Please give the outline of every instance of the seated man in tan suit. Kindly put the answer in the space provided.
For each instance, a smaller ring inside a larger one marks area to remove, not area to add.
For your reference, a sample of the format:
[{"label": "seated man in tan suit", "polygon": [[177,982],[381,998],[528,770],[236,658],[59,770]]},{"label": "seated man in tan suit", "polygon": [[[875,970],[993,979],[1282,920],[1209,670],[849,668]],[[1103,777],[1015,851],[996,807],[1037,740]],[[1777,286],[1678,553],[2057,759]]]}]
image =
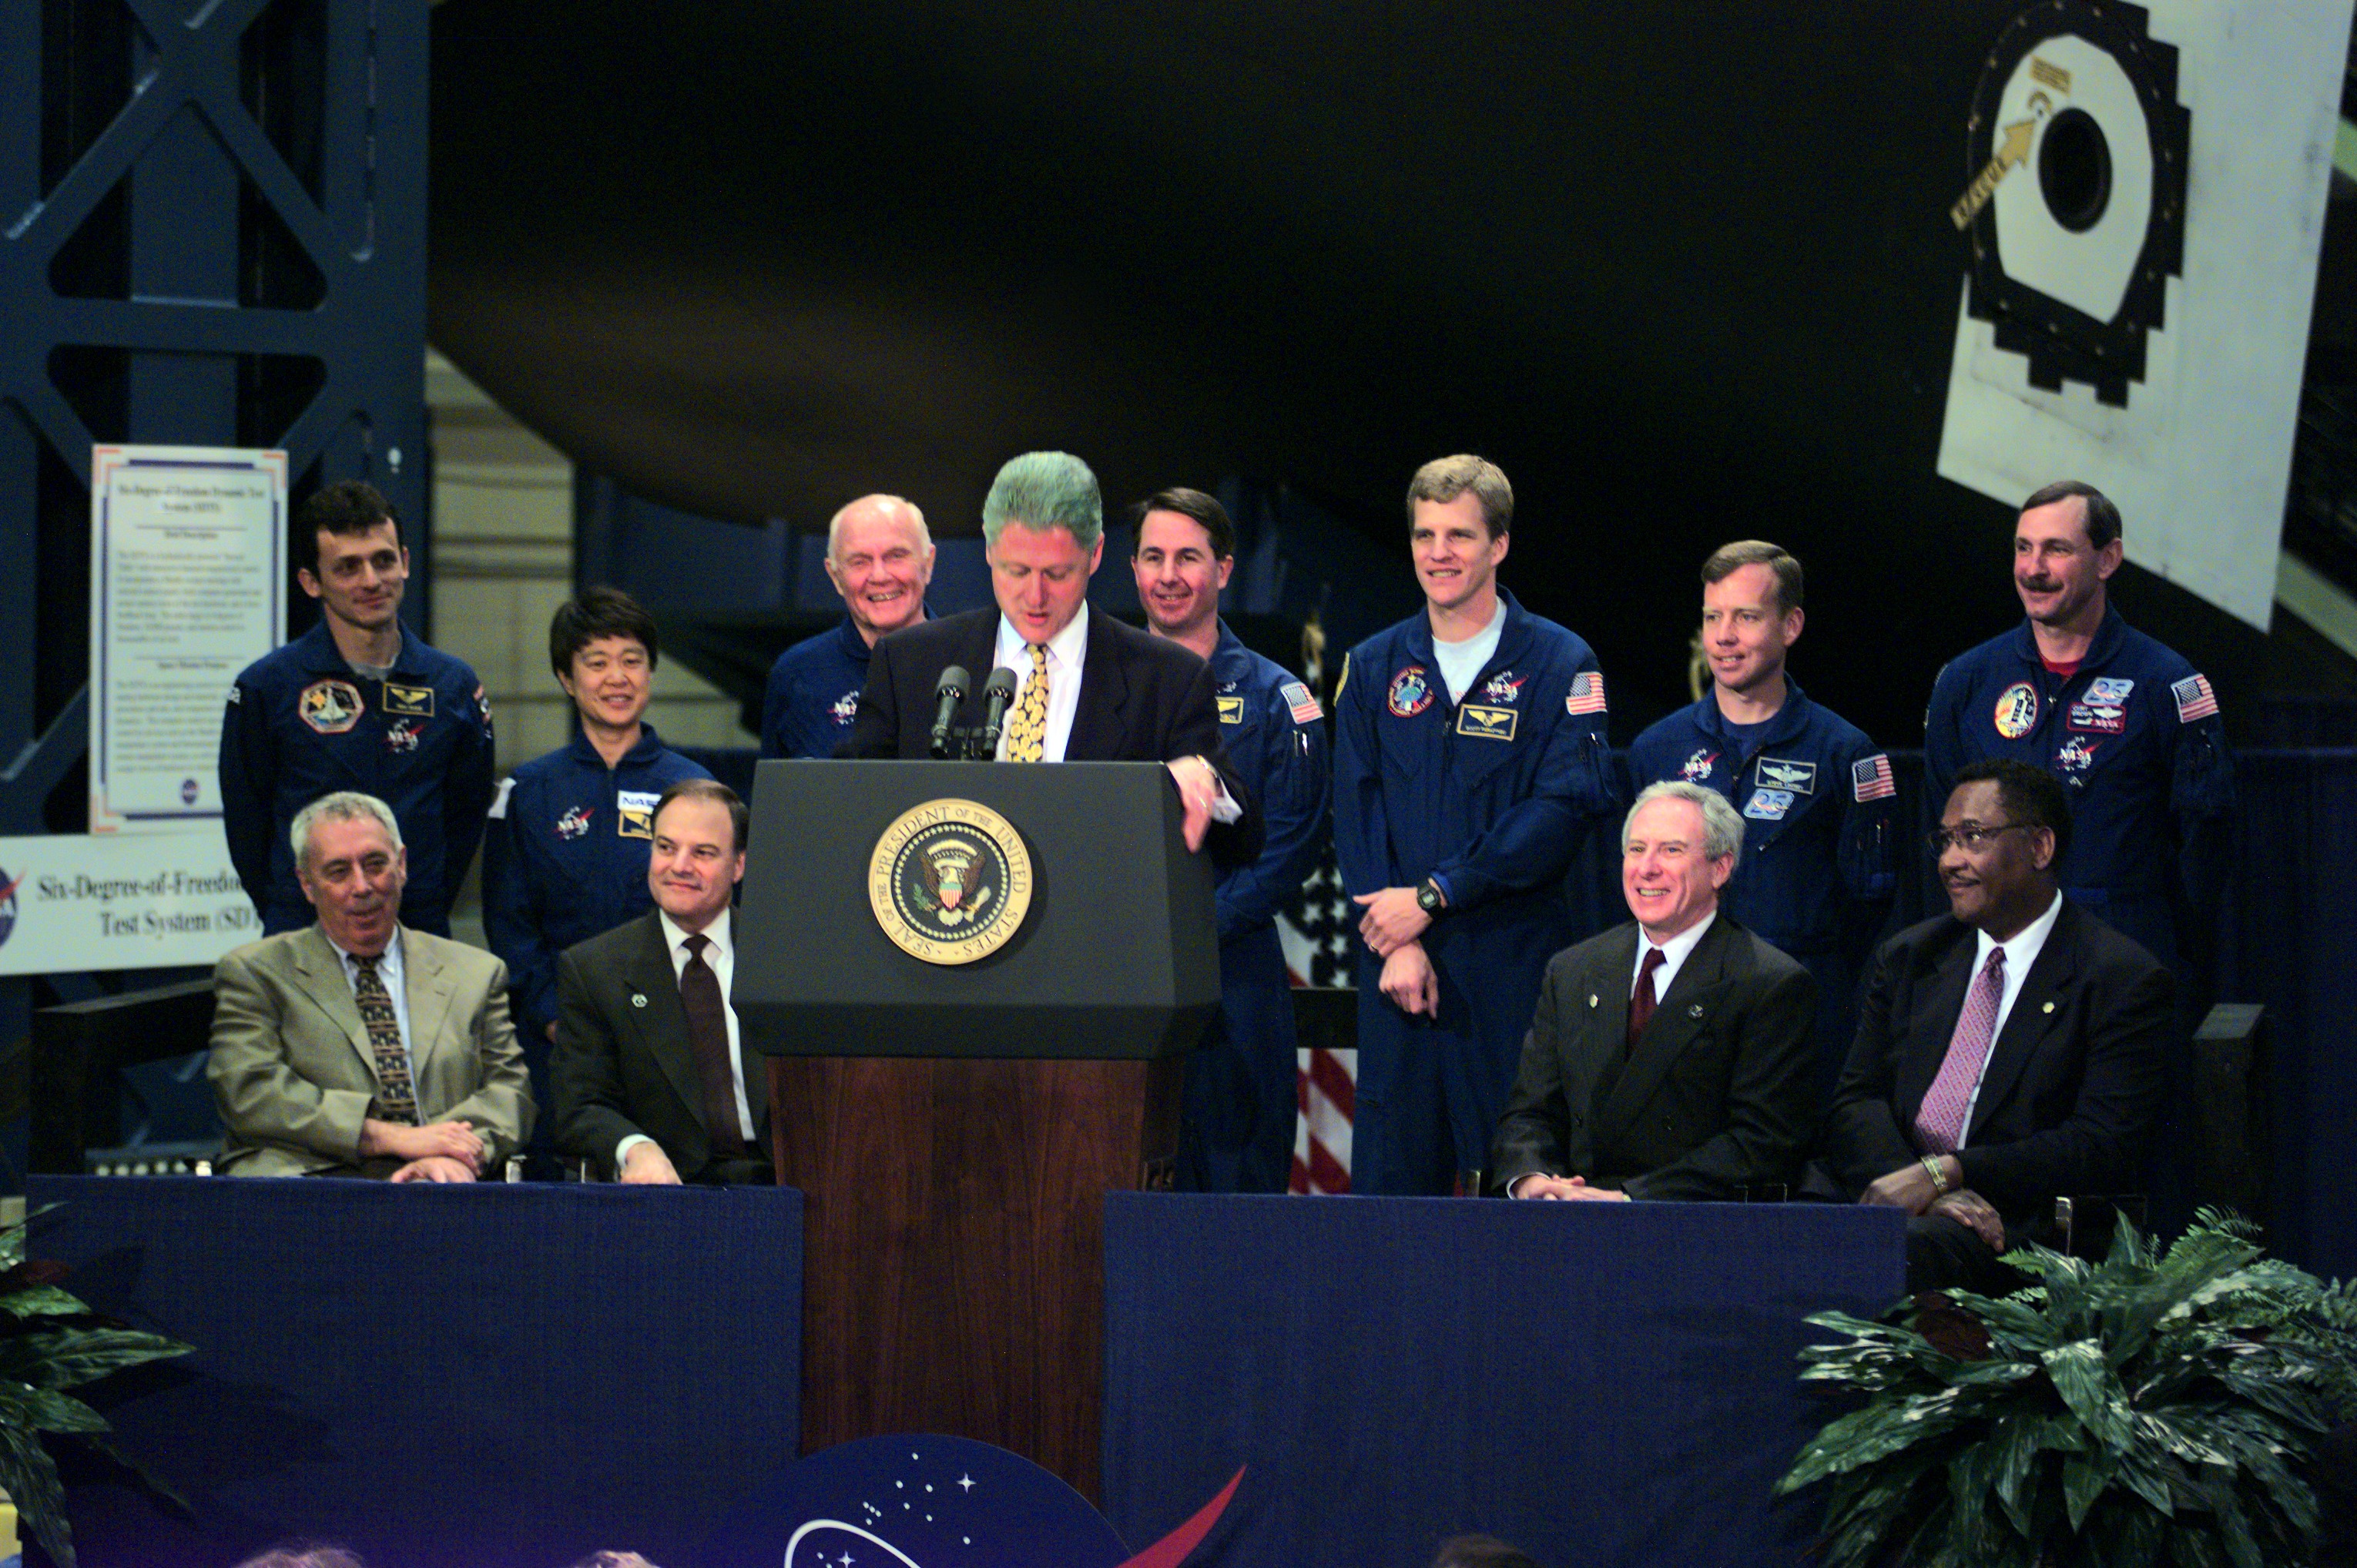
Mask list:
[{"label": "seated man in tan suit", "polygon": [[290,833],[301,889],[317,916],[315,925],[236,949],[219,961],[210,1076],[228,1136],[221,1168],[235,1176],[331,1175],[440,1181],[468,1181],[498,1168],[529,1133],[534,1109],[508,1012],[506,967],[490,953],[402,927],[397,919],[407,865],[397,822],[386,803],[357,791],[324,795],[295,816]]}]

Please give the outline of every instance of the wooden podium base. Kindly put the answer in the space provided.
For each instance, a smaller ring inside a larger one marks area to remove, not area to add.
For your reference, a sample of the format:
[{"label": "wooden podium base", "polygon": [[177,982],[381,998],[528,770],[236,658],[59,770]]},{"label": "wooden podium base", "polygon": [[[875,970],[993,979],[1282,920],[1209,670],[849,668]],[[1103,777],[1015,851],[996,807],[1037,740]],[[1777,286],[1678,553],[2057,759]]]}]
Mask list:
[{"label": "wooden podium base", "polygon": [[1026,1456],[1098,1501],[1103,1374],[1103,1201],[1105,1191],[1168,1185],[1176,1142],[1183,1055],[1155,1060],[772,1057],[770,1074],[778,1179],[806,1195],[802,1443],[805,1454],[858,1437],[892,1433],[941,1433],[989,1442]]}]

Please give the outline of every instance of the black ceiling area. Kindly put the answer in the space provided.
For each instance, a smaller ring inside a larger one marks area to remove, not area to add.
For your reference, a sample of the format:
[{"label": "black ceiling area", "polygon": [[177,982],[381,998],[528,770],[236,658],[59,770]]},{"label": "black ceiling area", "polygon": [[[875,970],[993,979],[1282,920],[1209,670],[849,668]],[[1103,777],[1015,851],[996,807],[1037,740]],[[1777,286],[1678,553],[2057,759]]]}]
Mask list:
[{"label": "black ceiling area", "polygon": [[[1807,563],[1812,621],[1793,667],[1805,686],[1892,744],[1911,745],[1939,664],[2018,618],[2007,571],[2011,509],[1933,474],[1967,248],[1947,211],[1966,182],[1964,124],[1989,45],[2018,7],[2008,3],[1579,5],[1273,0],[1185,6],[874,0],[856,5],[588,6],[552,0],[451,0],[434,10],[430,338],[457,365],[578,462],[660,503],[727,520],[822,520],[845,499],[879,489],[918,499],[943,532],[969,532],[989,475],[1013,452],[1054,446],[1088,457],[1113,501],[1238,475],[1295,489],[1386,547],[1405,542],[1400,496],[1419,461],[1469,448],[1501,462],[1518,492],[1508,586],[1593,641],[1615,683],[1615,728],[1681,700],[1701,556],[1729,538],[1772,537]],[[2230,693],[2352,690],[2349,660],[2287,617],[2265,638],[2158,578],[2132,570],[2119,597],[2131,619],[2186,650]]]}]

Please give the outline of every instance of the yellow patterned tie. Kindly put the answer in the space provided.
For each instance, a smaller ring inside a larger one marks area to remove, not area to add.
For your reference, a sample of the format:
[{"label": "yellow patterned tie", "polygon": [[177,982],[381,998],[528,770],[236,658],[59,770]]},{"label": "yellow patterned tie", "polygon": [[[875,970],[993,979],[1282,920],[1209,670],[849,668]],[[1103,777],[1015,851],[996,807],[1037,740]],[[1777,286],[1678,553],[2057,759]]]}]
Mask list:
[{"label": "yellow patterned tie", "polygon": [[1044,644],[1029,644],[1031,673],[1006,729],[1006,760],[1017,762],[1039,762],[1042,759],[1049,698],[1049,672]]},{"label": "yellow patterned tie", "polygon": [[416,1109],[408,1061],[404,1047],[395,1009],[373,956],[353,955],[355,999],[375,1058],[381,1090],[376,1099],[384,1121],[403,1124],[416,1123]]}]

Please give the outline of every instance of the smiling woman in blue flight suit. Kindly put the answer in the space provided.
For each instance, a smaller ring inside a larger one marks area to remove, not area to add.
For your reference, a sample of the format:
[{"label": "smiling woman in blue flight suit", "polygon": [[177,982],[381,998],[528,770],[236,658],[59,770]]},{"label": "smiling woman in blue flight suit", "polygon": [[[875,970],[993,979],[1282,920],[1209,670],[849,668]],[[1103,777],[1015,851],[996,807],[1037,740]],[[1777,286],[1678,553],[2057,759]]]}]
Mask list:
[{"label": "smiling woman in blue flight suit", "polygon": [[581,730],[567,746],[519,768],[500,785],[485,845],[484,912],[489,944],[509,967],[511,1011],[533,1077],[535,1102],[548,1106],[547,1060],[556,1012],[555,960],[565,948],[623,924],[652,908],[648,883],[653,806],[664,789],[680,779],[709,778],[704,767],[664,747],[644,717],[659,653],[656,628],[649,614],[620,590],[594,585],[556,610],[550,630],[551,666],[577,709]]}]

